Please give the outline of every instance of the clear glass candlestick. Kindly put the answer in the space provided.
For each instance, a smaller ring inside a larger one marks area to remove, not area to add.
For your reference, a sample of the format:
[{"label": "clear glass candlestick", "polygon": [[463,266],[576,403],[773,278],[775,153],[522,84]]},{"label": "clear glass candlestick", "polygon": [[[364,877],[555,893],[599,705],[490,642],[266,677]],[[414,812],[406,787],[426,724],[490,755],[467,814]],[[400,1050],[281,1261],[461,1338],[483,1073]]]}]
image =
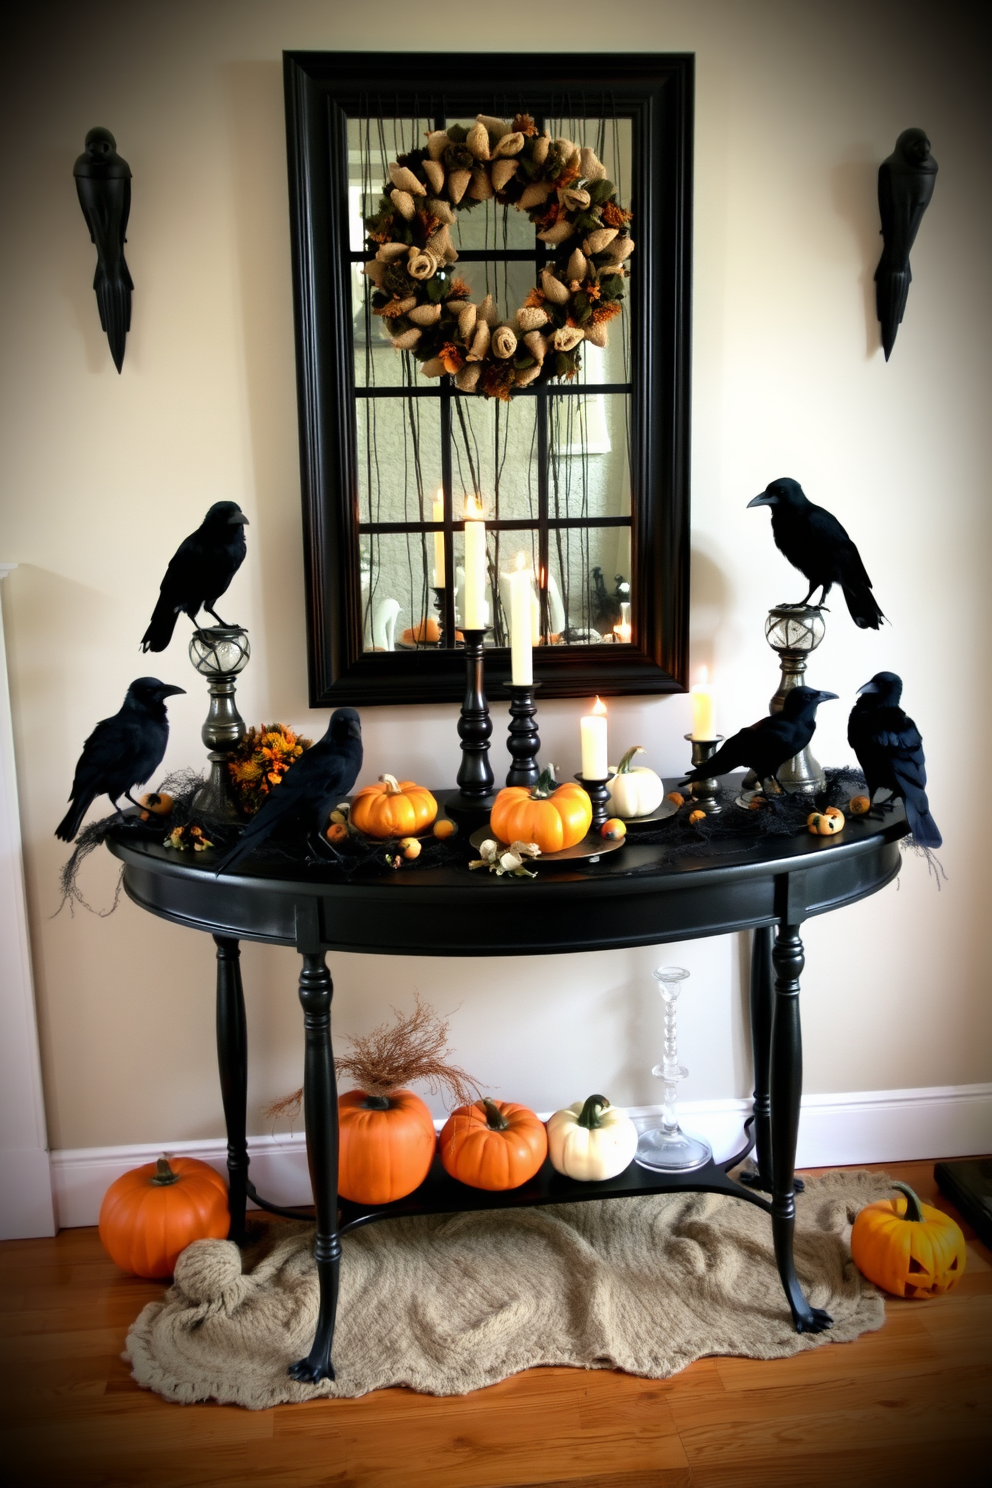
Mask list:
[{"label": "clear glass candlestick", "polygon": [[663,1172],[688,1171],[702,1166],[712,1158],[712,1150],[706,1142],[685,1134],[680,1128],[676,1111],[678,1082],[687,1077],[688,1070],[678,1062],[676,1006],[682,983],[690,974],[682,967],[667,966],[657,968],[653,974],[658,983],[665,1008],[664,1060],[653,1068],[652,1073],[663,1082],[663,1109],[661,1126],[643,1131],[635,1155],[636,1162],[646,1168]]}]

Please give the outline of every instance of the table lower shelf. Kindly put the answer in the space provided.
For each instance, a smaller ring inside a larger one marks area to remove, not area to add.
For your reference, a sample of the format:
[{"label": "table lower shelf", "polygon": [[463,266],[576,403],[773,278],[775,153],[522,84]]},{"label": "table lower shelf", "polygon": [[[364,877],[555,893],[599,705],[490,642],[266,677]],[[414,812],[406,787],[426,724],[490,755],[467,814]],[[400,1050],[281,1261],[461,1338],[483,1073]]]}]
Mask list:
[{"label": "table lower shelf", "polygon": [[[339,1234],[379,1220],[423,1214],[492,1210],[674,1192],[717,1192],[738,1198],[771,1212],[769,1200],[729,1178],[724,1165],[711,1162],[683,1174],[653,1172],[632,1162],[624,1172],[612,1179],[595,1182],[574,1181],[556,1172],[547,1159],[533,1179],[514,1189],[495,1192],[473,1188],[448,1176],[439,1158],[435,1158],[425,1183],[404,1198],[385,1205],[364,1205],[340,1198]],[[743,1159],[740,1153],[725,1166],[734,1166]]]}]

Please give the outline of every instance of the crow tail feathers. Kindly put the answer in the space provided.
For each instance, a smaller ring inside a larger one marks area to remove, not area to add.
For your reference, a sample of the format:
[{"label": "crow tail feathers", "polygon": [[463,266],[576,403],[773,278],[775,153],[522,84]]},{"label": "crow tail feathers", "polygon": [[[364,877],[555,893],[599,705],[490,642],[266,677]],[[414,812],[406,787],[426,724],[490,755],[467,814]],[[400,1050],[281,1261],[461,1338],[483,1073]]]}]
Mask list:
[{"label": "crow tail feathers", "polygon": [[65,842],[70,842],[74,841],[78,833],[84,816],[94,798],[92,794],[85,794],[71,802],[69,809],[55,831],[56,837]]},{"label": "crow tail feathers", "polygon": [[919,847],[935,849],[942,845],[942,837],[930,812],[926,795],[920,791],[918,796],[907,794],[904,798],[904,804],[914,843]]},{"label": "crow tail feathers", "polygon": [[849,611],[854,622],[860,628],[879,629],[884,616],[869,586],[863,583],[844,584],[843,590]]},{"label": "crow tail feathers", "polygon": [[141,642],[142,651],[160,652],[166,649],[172,638],[177,617],[179,612],[176,606],[161,594],[152,615],[149,625]]}]

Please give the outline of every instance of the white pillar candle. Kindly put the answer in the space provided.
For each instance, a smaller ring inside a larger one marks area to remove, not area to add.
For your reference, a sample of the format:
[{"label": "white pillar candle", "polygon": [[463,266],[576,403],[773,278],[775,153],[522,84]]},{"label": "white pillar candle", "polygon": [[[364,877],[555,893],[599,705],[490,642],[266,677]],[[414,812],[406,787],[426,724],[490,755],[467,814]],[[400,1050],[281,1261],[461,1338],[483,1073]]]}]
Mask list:
[{"label": "white pillar candle", "polygon": [[[445,565],[444,532],[434,532],[434,563],[433,588],[445,588]],[[439,489],[437,498],[432,502],[432,521],[437,522],[444,522],[444,508],[443,489]]]},{"label": "white pillar candle", "polygon": [[465,503],[464,548],[465,584],[462,624],[465,630],[482,630],[486,628],[487,619],[486,590],[486,531],[480,504],[474,496],[469,496]]},{"label": "white pillar candle", "polygon": [[589,715],[583,716],[580,721],[581,745],[581,771],[583,778],[590,780],[605,780],[609,775],[607,724],[606,707],[597,696],[595,706]]},{"label": "white pillar candle", "polygon": [[714,689],[707,676],[707,668],[702,669],[702,680],[691,688],[693,716],[692,738],[699,740],[713,741],[717,736],[715,721],[715,700]]},{"label": "white pillar candle", "polygon": [[533,575],[531,570],[525,567],[525,556],[522,552],[517,555],[514,569],[509,573],[510,602],[511,681],[514,686],[530,685],[533,681],[532,630],[531,604]]}]

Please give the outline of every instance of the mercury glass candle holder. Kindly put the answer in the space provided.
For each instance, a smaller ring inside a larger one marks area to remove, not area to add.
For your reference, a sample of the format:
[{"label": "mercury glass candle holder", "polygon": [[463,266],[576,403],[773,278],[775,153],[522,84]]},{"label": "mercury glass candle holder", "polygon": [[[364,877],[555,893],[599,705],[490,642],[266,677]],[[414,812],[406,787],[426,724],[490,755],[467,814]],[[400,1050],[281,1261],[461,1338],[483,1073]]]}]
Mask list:
[{"label": "mercury glass candle holder", "polygon": [[[802,605],[782,605],[770,610],[764,627],[766,640],[779,657],[781,676],[778,689],[770,701],[770,711],[781,712],[788,690],[806,685],[805,676],[808,656],[820,645],[825,633],[825,624],[820,607]],[[824,772],[808,747],[781,766],[777,778],[788,793],[816,795],[826,784]],[[759,783],[753,772],[749,772],[743,782],[745,791],[755,790]]]},{"label": "mercury glass candle holder", "polygon": [[215,626],[208,629],[196,629],[190,641],[189,655],[194,668],[207,680],[210,699],[209,711],[201,732],[201,737],[209,752],[210,770],[207,780],[194,798],[192,809],[197,816],[223,823],[238,823],[242,819],[232,795],[227,764],[232,754],[246,734],[246,725],[237,708],[235,698],[237,677],[246,667],[250,657],[250,646],[246,631],[240,627]]},{"label": "mercury glass candle holder", "polygon": [[678,1062],[676,1006],[682,983],[690,975],[686,969],[674,966],[656,968],[653,974],[658,983],[665,1010],[664,1059],[651,1072],[663,1082],[663,1111],[661,1125],[642,1131],[634,1159],[642,1167],[661,1172],[689,1171],[705,1165],[712,1157],[712,1149],[705,1141],[685,1134],[679,1125],[676,1108],[678,1083],[687,1077],[689,1071]]}]

